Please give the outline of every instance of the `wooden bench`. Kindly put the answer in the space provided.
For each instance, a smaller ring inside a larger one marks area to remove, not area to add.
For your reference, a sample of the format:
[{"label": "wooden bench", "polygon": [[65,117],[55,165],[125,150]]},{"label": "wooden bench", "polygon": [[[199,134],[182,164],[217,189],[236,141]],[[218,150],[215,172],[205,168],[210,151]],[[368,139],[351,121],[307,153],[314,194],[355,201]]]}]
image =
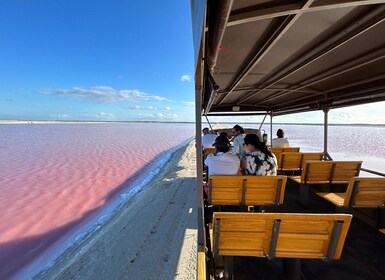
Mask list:
[{"label": "wooden bench", "polygon": [[[281,258],[291,258],[291,264],[296,266],[296,270],[290,270],[295,274],[289,278],[300,279],[300,259],[304,258],[321,259],[326,261],[340,259],[346,236],[353,216],[349,214],[308,214],[286,213],[239,213],[215,212],[213,215],[213,224],[210,233],[211,243],[214,259],[223,256],[232,259],[233,256],[244,256],[267,257],[268,259]],[[225,263],[231,264],[232,260],[227,260]],[[231,265],[227,268],[231,270]]]},{"label": "wooden bench", "polygon": [[300,150],[300,148],[298,147],[292,147],[278,148],[274,148],[270,147],[269,150],[276,156],[278,167],[280,166],[281,160],[281,156],[283,152],[299,152]]},{"label": "wooden bench", "polygon": [[262,206],[265,205],[278,205],[283,203],[286,184],[287,180],[287,176],[209,176],[209,183],[208,202],[214,205],[254,205]]},{"label": "wooden bench", "polygon": [[351,208],[372,208],[377,209],[377,219],[376,223],[378,227],[385,227],[385,177],[354,177],[350,179],[346,192],[342,193],[324,192],[317,192],[316,194],[335,205],[338,211]]},{"label": "wooden bench", "polygon": [[283,173],[292,172],[300,172],[302,171],[303,163],[306,161],[314,160],[319,161],[321,161],[323,156],[323,152],[282,152],[281,156],[281,160],[279,165],[278,167],[278,171]]},{"label": "wooden bench", "polygon": [[330,187],[333,184],[348,184],[350,179],[353,177],[358,176],[362,165],[362,161],[305,161],[303,164],[303,168],[301,176],[289,176],[288,178],[293,181],[300,185],[300,198],[303,203],[307,204],[309,199],[310,185],[322,185]]}]

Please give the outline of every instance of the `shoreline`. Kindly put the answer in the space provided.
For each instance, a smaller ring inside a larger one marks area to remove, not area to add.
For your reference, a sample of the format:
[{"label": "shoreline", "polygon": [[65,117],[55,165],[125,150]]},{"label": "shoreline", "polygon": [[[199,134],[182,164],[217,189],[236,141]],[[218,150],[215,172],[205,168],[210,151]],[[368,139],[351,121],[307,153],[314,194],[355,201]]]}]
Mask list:
[{"label": "shoreline", "polygon": [[[77,245],[70,248],[59,257],[52,266],[39,272],[33,279],[153,279],[194,279],[196,274],[196,247],[197,225],[196,200],[195,141],[191,141],[190,143],[176,151],[156,176],[140,191],[135,195],[107,222]],[[147,269],[150,263],[152,269]]]}]

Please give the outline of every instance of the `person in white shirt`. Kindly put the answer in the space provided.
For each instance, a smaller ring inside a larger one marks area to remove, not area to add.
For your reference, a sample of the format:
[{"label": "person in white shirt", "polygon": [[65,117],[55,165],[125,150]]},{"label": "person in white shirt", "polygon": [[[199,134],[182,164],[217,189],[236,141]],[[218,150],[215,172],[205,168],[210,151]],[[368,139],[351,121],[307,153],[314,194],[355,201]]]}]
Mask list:
[{"label": "person in white shirt", "polygon": [[202,147],[205,148],[210,148],[212,147],[214,142],[218,135],[209,133],[209,129],[207,127],[202,130],[203,134],[202,139]]},{"label": "person in white shirt", "polygon": [[235,175],[240,174],[240,159],[236,156],[230,153],[229,154],[230,149],[230,145],[229,141],[226,136],[220,135],[216,139],[213,145],[216,149],[216,153],[208,155],[204,162],[208,168],[208,172],[209,176],[212,175]]},{"label": "person in white shirt", "polygon": [[282,129],[278,129],[277,132],[277,138],[272,139],[272,147],[275,148],[280,148],[289,147],[289,142],[287,138],[284,138],[284,131]]}]

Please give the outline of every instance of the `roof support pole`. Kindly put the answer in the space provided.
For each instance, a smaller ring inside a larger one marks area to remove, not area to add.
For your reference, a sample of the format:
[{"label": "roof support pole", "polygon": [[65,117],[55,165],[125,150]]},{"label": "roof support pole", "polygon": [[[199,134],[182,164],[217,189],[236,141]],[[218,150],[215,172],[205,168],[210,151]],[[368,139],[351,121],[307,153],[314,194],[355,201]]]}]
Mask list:
[{"label": "roof support pole", "polygon": [[323,156],[325,160],[327,159],[331,159],[331,158],[328,152],[328,113],[330,109],[331,108],[326,107],[324,109],[323,107],[324,117],[324,156]]},{"label": "roof support pole", "polygon": [[205,252],[205,242],[204,219],[204,214],[203,191],[203,186],[202,188],[203,180],[203,168],[202,147],[201,142],[202,144],[202,138],[201,134],[202,128],[201,109],[202,103],[202,91],[199,89],[195,89],[195,119],[196,129],[195,133],[196,159],[197,188],[197,201],[198,231],[198,252]]},{"label": "roof support pole", "polygon": [[211,129],[213,129],[209,120],[206,114],[205,116],[206,120],[209,126],[211,131],[213,130]]},{"label": "roof support pole", "polygon": [[273,131],[273,113],[271,110],[270,115],[270,146],[272,147]]}]

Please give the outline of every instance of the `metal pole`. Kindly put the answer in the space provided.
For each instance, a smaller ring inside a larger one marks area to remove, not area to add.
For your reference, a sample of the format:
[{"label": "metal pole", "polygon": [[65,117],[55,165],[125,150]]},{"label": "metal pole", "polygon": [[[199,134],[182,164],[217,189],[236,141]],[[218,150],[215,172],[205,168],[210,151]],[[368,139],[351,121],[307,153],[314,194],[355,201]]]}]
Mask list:
[{"label": "metal pole", "polygon": [[270,112],[270,146],[272,146],[273,132],[273,112]]},{"label": "metal pole", "polygon": [[202,186],[203,182],[203,169],[202,146],[202,138],[201,134],[202,128],[201,109],[202,103],[202,93],[200,89],[195,89],[195,120],[196,128],[195,135],[196,157],[196,163],[197,185],[197,200],[198,230],[198,251],[203,251],[204,253],[205,247],[205,241],[204,218],[203,188]]},{"label": "metal pole", "polygon": [[325,107],[327,108],[323,108],[324,115],[324,159],[326,159],[325,157],[327,157],[328,153],[328,113],[330,109],[331,108]]},{"label": "metal pole", "polygon": [[207,115],[205,115],[206,120],[209,126],[211,131],[213,130],[211,124],[208,119]]}]

